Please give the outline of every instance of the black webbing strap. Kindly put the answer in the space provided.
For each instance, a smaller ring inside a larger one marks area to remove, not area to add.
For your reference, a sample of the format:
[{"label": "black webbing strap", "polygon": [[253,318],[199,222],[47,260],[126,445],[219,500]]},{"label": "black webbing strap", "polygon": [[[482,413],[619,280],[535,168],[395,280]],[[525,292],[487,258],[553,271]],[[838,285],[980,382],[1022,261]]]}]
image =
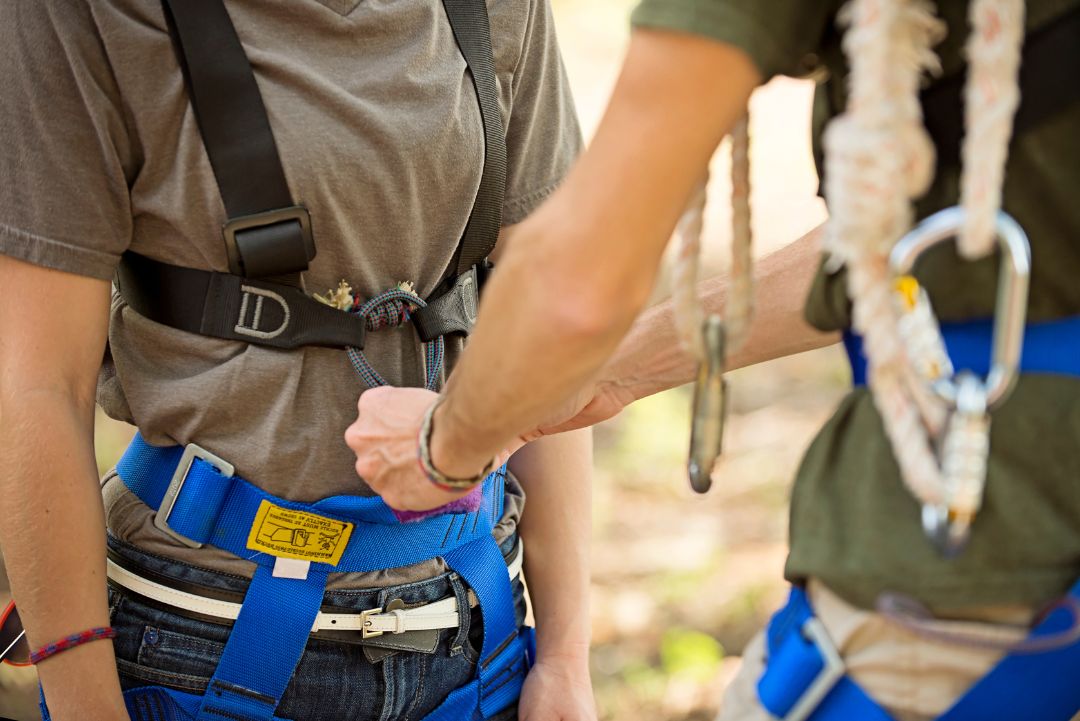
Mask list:
[{"label": "black webbing strap", "polygon": [[487,6],[484,0],[443,0],[443,4],[459,48],[468,66],[481,111],[484,133],[484,157],[482,174],[472,210],[452,267],[454,277],[460,275],[487,258],[496,245],[501,227],[507,168],[507,151],[500,110]]},{"label": "black webbing strap", "polygon": [[[120,293],[134,310],[153,320],[188,332],[282,348],[314,345],[363,347],[365,321],[308,298],[293,281],[314,255],[309,216],[302,207],[293,207],[271,129],[252,70],[222,0],[161,0],[185,76],[193,108],[229,218],[224,230],[231,271],[229,275],[165,264],[132,252],[125,253],[117,273]],[[506,149],[499,104],[487,9],[484,0],[444,0],[445,9],[477,94],[484,130],[484,160],[479,186],[464,234],[440,288],[414,317],[419,334],[425,342],[448,333],[467,333],[475,321],[479,288],[487,271],[484,261],[498,240],[506,178]],[[274,282],[278,276],[288,276],[284,283]]]},{"label": "black webbing strap", "polygon": [[316,253],[306,210],[295,206],[283,170],[266,110],[248,59],[222,0],[161,0],[186,81],[190,100],[229,220],[224,230],[231,272],[249,277],[284,275],[305,270]]},{"label": "black webbing strap", "polygon": [[344,312],[321,303],[294,286],[162,263],[130,251],[118,269],[117,282],[121,294],[130,307],[140,314],[156,322],[189,332],[213,337],[287,349],[310,345],[336,347],[354,346],[363,349],[366,331],[365,318]]},{"label": "black webbing strap", "polygon": [[[1080,101],[1080,6],[1076,6],[1065,15],[1031,32],[1025,39],[1019,74],[1021,100],[1014,121],[1013,137],[1017,138]],[[963,95],[967,74],[962,71],[934,84],[921,94],[926,126],[936,145],[939,165],[955,167],[959,165],[964,128],[964,112]]]},{"label": "black webbing strap", "polygon": [[484,133],[484,162],[479,187],[463,236],[441,283],[427,300],[428,305],[412,314],[421,341],[429,342],[438,336],[455,333],[468,334],[475,321],[480,289],[485,275],[485,260],[495,247],[502,224],[502,209],[506,185],[507,157],[490,34],[490,24],[486,3],[482,0],[443,0],[444,7],[459,48],[467,64],[480,107]]}]

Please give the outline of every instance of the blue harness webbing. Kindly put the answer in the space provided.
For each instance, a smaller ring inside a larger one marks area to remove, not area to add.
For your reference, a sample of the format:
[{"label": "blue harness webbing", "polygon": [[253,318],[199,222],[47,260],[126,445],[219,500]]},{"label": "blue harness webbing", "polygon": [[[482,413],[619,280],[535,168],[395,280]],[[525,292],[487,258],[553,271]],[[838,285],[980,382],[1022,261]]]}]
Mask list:
[{"label": "blue harness webbing", "polygon": [[[823,647],[832,641],[822,641],[808,630],[808,622],[816,622],[814,614],[803,589],[793,588],[786,606],[772,617],[767,632],[768,664],[757,688],[761,704],[778,719],[797,718],[801,721],[894,721],[892,717],[839,668],[839,673],[831,674],[836,667],[828,658],[836,652]],[[1016,721],[1021,718],[1042,721],[1070,721],[1080,708],[1080,640],[1075,638],[1052,650],[1008,654],[993,670],[974,685],[937,721]],[[1057,607],[1031,632],[1030,639],[1049,638],[1066,634],[1080,622],[1080,585],[1079,581],[1069,592],[1066,604]],[[788,716],[804,698],[812,694],[818,699],[805,716]]]},{"label": "blue harness webbing", "polygon": [[[1060,319],[1029,323],[1025,329],[1019,371],[1024,373],[1080,376],[1080,315]],[[993,320],[978,320],[954,323],[941,323],[941,330],[948,354],[956,370],[968,370],[984,377],[989,371],[993,332]],[[862,351],[862,338],[848,330],[842,336],[852,370],[853,386],[866,386],[867,362]]]},{"label": "blue harness webbing", "polygon": [[[441,556],[477,595],[482,612],[484,636],[476,678],[455,691],[423,721],[463,721],[489,718],[517,700],[529,662],[532,630],[517,627],[511,586],[503,556],[491,533],[503,512],[505,468],[485,479],[481,507],[469,514],[447,514],[401,524],[386,504],[378,497],[333,496],[309,505],[275,497],[237,476],[225,476],[206,460],[195,458],[187,472],[168,517],[168,526],[188,539],[221,548],[258,565],[217,668],[204,697],[157,687],[129,691],[126,695],[131,716],[140,721],[271,721],[305,648],[331,572],[359,572],[402,567]],[[338,564],[312,561],[305,581],[272,575],[277,557],[248,547],[248,537],[263,502],[356,525]],[[117,466],[118,475],[132,492],[155,511],[160,508],[183,455],[182,447],[151,447],[137,434]]]},{"label": "blue harness webbing", "polygon": [[[804,591],[793,587],[787,605],[773,616],[767,631],[768,665],[756,688],[762,705],[778,719],[797,721],[894,721],[892,717],[845,673],[841,658],[817,621]],[[1069,721],[1080,708],[1080,639],[1061,647],[1037,653],[1015,653],[1007,656],[948,710],[938,721],[1013,721],[1032,718],[1041,721]],[[1020,372],[1080,376],[1080,317],[1072,317],[1026,325]],[[985,375],[989,370],[993,337],[993,320],[941,324],[942,336],[955,369]],[[1030,639],[1063,634],[1080,622],[1080,581],[1069,591],[1068,603],[1054,610],[1033,630]],[[860,336],[848,331],[843,336],[852,371],[854,386],[866,385],[867,369]]]}]

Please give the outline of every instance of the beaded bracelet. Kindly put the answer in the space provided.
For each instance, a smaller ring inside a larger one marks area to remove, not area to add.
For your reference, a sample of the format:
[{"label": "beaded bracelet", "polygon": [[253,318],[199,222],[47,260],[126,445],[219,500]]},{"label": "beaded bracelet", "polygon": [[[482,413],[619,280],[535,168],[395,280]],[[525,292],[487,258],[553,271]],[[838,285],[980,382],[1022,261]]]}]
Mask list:
[{"label": "beaded bracelet", "polygon": [[44,646],[30,654],[30,664],[36,664],[50,657],[80,645],[102,639],[110,639],[116,637],[116,630],[111,627],[96,627],[69,636]]}]

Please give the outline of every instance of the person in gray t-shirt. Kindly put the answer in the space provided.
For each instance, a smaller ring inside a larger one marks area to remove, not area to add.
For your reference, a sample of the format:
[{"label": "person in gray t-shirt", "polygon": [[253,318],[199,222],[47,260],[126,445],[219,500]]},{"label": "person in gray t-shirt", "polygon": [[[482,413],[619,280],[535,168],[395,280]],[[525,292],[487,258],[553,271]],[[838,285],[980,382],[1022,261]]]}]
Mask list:
[{"label": "person in gray t-shirt", "polygon": [[[275,496],[308,503],[336,494],[370,495],[342,438],[364,386],[341,350],[313,347],[285,351],[195,335],[150,321],[109,291],[121,255],[129,250],[172,265],[222,272],[229,270],[221,229],[226,216],[159,2],[105,0],[93,3],[0,3],[0,179],[0,537],[31,644],[37,647],[82,629],[113,624],[120,634],[114,644],[93,642],[49,659],[38,667],[53,719],[122,718],[120,690],[150,684],[190,690],[204,687],[220,652],[220,626],[147,609],[127,592],[105,596],[105,524],[112,556],[139,569],[188,577],[196,586],[241,584],[253,574],[253,564],[211,546],[189,549],[155,527],[154,514],[111,472],[103,482],[104,508],[96,493],[92,436],[93,397],[112,417],[134,424],[153,446],[198,443],[236,465],[236,473]],[[310,293],[323,293],[344,279],[364,299],[409,280],[423,298],[435,288],[464,230],[482,170],[484,136],[475,92],[441,3],[424,0],[228,0],[225,5],[252,65],[293,197],[309,209],[320,249],[304,278]],[[531,545],[528,566],[539,631],[539,654],[523,702],[546,717],[593,717],[587,661],[587,565],[589,438],[582,435],[536,445],[515,455],[494,540],[512,550],[528,486],[533,510],[519,532]],[[581,147],[580,133],[546,0],[494,0],[488,4],[498,97],[508,147],[502,246],[516,225],[557,187]],[[279,712],[293,719],[422,718],[471,672],[477,660],[468,636],[468,608],[462,608],[457,627],[439,631],[435,651],[419,636],[396,647],[329,642],[332,662],[310,670],[335,698],[287,698]],[[421,589],[433,582],[449,594],[457,583],[439,558],[404,568],[331,575],[328,592],[353,603],[374,589]],[[384,377],[397,386],[424,382],[417,333],[404,328],[369,334],[364,354]],[[462,348],[461,339],[447,339],[446,368],[452,368]],[[95,385],[108,333],[110,355]]]}]

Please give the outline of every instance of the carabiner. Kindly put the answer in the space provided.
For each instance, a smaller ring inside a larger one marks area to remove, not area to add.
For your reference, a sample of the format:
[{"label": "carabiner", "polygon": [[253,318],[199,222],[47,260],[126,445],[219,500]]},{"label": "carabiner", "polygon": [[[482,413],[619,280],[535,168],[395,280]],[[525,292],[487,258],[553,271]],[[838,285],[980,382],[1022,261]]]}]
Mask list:
[{"label": "carabiner", "polygon": [[711,473],[722,450],[724,428],[726,412],[726,382],[723,376],[725,363],[725,329],[720,315],[712,314],[707,317],[702,329],[705,358],[700,365],[695,385],[688,468],[689,479],[693,490],[699,493],[706,493],[711,487]]},{"label": "carabiner", "polygon": [[[995,225],[996,237],[1002,252],[995,311],[991,366],[985,381],[988,407],[992,409],[1005,399],[1017,379],[1026,319],[1031,260],[1029,239],[1018,223],[1006,213],[999,211]],[[937,212],[925,219],[896,243],[890,255],[890,266],[895,279],[909,276],[916,261],[923,252],[940,242],[955,238],[965,223],[965,210],[958,206]],[[955,408],[958,386],[950,375],[931,382],[931,386],[950,408]]]},{"label": "carabiner", "polygon": [[1002,251],[994,320],[990,371],[984,380],[967,371],[955,373],[945,351],[939,327],[925,297],[915,295],[904,279],[908,278],[917,259],[925,250],[942,241],[956,237],[964,225],[965,213],[961,207],[952,207],[928,217],[899,241],[890,255],[890,267],[900,288],[907,287],[907,306],[910,310],[905,322],[920,342],[910,344],[913,351],[927,356],[914,360],[925,381],[947,405],[950,415],[941,444],[941,465],[945,486],[941,503],[923,505],[922,520],[925,533],[946,556],[955,556],[962,550],[970,536],[972,523],[982,503],[989,455],[990,411],[1007,397],[1017,380],[1025,327],[1030,271],[1030,245],[1025,233],[1016,221],[1002,211],[997,214],[995,228],[997,241]]}]

